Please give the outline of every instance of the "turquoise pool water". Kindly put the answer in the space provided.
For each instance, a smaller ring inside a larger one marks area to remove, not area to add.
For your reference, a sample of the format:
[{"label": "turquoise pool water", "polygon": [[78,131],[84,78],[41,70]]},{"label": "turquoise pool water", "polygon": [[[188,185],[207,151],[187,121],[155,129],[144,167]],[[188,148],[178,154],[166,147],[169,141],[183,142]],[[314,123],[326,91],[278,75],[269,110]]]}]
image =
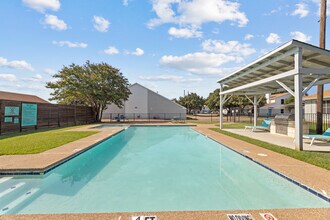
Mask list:
[{"label": "turquoise pool water", "polygon": [[1,214],[45,213],[81,213],[112,212],[163,211],[192,210],[218,210],[249,209],[330,207],[329,203],[271,172],[251,161],[213,141],[187,127],[131,127],[51,171],[45,177],[16,177],[0,184],[0,208]]}]

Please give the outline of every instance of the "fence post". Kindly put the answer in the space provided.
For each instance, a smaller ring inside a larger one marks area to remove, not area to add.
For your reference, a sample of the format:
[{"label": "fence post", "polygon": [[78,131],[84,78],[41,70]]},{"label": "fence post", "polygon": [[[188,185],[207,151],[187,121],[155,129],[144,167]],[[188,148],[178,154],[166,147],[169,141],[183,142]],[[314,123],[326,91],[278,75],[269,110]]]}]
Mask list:
[{"label": "fence post", "polygon": [[85,106],[85,112],[86,118],[85,116],[86,122],[85,124],[87,124],[88,119],[87,118],[88,113],[87,110],[88,107]]},{"label": "fence post", "polygon": [[50,126],[50,121],[51,111],[51,107],[48,112],[48,129]]},{"label": "fence post", "polygon": [[75,119],[74,123],[76,127],[77,124],[77,116],[76,107],[76,103],[75,101],[74,110],[74,121]]},{"label": "fence post", "polygon": [[20,119],[20,132],[22,132],[22,102],[20,102],[20,111],[19,109],[20,115],[19,114]]},{"label": "fence post", "polygon": [[58,116],[57,114],[58,118],[58,127],[60,127],[60,105],[57,105],[58,109]]}]

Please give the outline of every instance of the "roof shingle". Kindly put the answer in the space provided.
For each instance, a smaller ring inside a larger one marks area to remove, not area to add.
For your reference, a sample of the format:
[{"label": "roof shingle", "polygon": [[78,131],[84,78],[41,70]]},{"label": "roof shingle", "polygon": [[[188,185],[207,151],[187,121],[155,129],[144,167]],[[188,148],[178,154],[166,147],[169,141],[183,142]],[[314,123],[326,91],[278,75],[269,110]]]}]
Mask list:
[{"label": "roof shingle", "polygon": [[22,94],[18,93],[14,93],[2,91],[0,91],[0,100],[4,100],[17,101],[25,102],[42,103],[49,103],[49,102],[39,97],[34,95]]}]

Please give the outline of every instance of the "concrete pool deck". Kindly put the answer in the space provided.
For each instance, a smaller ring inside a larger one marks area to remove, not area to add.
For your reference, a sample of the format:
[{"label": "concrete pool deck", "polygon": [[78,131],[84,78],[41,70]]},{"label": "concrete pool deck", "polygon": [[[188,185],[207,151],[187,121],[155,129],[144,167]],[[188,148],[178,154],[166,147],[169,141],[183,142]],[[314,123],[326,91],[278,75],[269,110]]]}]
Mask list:
[{"label": "concrete pool deck", "polygon": [[[254,160],[259,162],[300,182],[328,196],[330,195],[330,172],[326,170],[286,156],[221,134],[210,129],[215,126],[202,124],[192,128],[197,131],[229,147],[246,155]],[[12,220],[22,219],[97,219],[131,220],[131,216],[148,215],[156,215],[158,220],[166,219],[170,220],[185,219],[228,219],[226,214],[249,213],[256,220],[264,219],[258,213],[271,213],[278,219],[291,219],[289,220],[308,219],[319,220],[328,219],[330,215],[330,209],[319,209],[291,209],[257,210],[219,211],[193,211],[171,212],[128,213],[101,213],[71,214],[24,215],[8,215],[0,216],[0,219]],[[0,156],[0,170],[4,168],[8,170],[17,169],[35,169],[46,168],[77,153],[84,149],[87,149],[106,138],[116,134],[124,129],[122,128],[107,127],[107,128],[98,129],[99,133],[42,153],[34,155],[22,155]],[[186,126],[189,124],[165,123],[150,123],[146,124],[142,123],[134,123],[134,125],[149,125],[153,126],[170,125],[182,125]],[[72,130],[88,130],[97,126],[96,124],[92,125],[75,128]],[[128,125],[125,122],[120,125]]]},{"label": "concrete pool deck", "polygon": [[[271,134],[270,132],[264,131],[260,131],[262,130],[252,132],[251,129],[224,129],[224,130],[240,135],[250,137],[254,136],[252,138],[256,139],[270,143],[275,143],[280,146],[286,147],[291,149],[295,149],[294,138],[279,134]],[[304,144],[303,149],[305,151],[329,152],[330,152],[330,146],[329,142],[315,140],[313,145],[311,147],[310,145],[311,139],[303,139]]]}]

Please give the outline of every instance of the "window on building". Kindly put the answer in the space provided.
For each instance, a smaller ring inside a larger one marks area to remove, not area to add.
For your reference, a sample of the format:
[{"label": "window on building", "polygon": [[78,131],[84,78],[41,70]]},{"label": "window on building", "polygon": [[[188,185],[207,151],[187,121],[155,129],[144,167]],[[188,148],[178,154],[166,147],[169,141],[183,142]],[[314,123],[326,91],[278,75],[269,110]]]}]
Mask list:
[{"label": "window on building", "polygon": [[284,99],[281,99],[281,105],[285,104],[284,103]]},{"label": "window on building", "polygon": [[284,109],[281,109],[281,114],[285,113],[284,112]]}]

